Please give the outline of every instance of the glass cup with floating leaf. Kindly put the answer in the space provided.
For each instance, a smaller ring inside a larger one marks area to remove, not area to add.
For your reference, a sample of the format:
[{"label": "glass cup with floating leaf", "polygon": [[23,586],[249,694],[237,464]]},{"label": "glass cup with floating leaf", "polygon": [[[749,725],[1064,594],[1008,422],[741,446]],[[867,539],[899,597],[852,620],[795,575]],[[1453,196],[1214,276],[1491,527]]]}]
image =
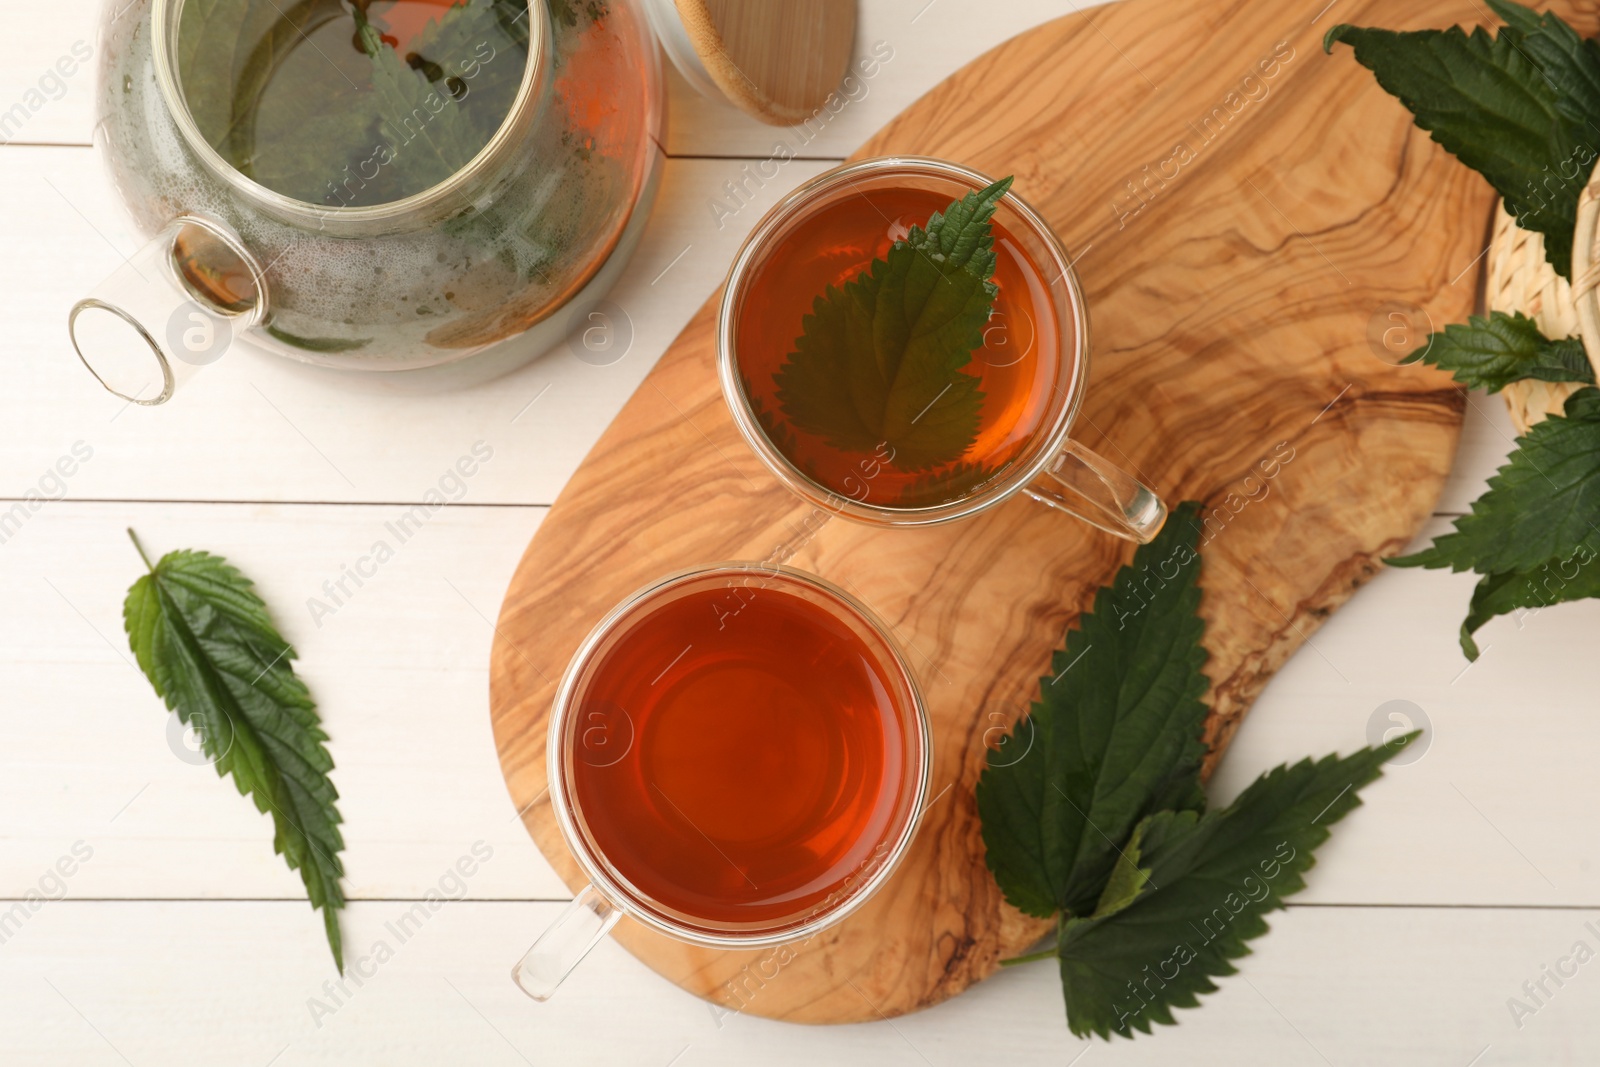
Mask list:
[{"label": "glass cup with floating leaf", "polygon": [[1167,510],[1150,488],[1069,436],[1084,397],[1089,351],[1087,310],[1072,264],[1049,226],[1010,189],[1011,178],[996,181],[947,161],[890,156],[847,165],[802,185],[760,221],[734,262],[721,300],[717,362],[723,393],[744,439],[779,480],[817,507],[858,520],[887,525],[925,525],[974,515],[1020,492],[1116,535],[1143,543],[1156,536]]}]

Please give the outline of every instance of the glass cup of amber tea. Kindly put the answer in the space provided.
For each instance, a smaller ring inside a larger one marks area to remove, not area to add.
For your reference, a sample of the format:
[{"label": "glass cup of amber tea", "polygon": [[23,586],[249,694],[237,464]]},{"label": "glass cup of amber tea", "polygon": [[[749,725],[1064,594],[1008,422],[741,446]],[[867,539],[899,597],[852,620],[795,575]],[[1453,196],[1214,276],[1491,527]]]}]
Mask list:
[{"label": "glass cup of amber tea", "polygon": [[1139,481],[1069,436],[1085,394],[1089,354],[1088,315],[1079,282],[1059,241],[1039,215],[1001,181],[952,163],[926,158],[884,157],[844,166],[800,186],[758,224],[733,263],[720,307],[718,365],[723,393],[744,439],[778,479],[817,508],[879,525],[922,525],[964,518],[1020,492],[1120,537],[1147,543],[1167,517],[1162,500]]},{"label": "glass cup of amber tea", "polygon": [[554,697],[547,744],[549,795],[563,837],[589,883],[516,966],[512,977],[534,1000],[547,1000],[571,970],[623,915],[680,941],[712,947],[752,948],[804,940],[855,911],[888,879],[912,841],[928,793],[930,732],[917,684],[886,628],[863,604],[820,578],[795,570],[752,563],[724,563],[668,575],[628,598],[598,624],[576,651]]}]

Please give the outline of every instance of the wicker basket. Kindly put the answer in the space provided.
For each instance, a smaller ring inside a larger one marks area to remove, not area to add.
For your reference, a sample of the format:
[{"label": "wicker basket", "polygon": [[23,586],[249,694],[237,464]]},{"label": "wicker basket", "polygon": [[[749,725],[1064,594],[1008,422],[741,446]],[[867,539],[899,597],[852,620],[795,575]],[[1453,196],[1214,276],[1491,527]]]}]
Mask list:
[{"label": "wicker basket", "polygon": [[[1573,284],[1558,276],[1545,259],[1542,235],[1518,228],[1502,204],[1498,206],[1488,254],[1488,275],[1485,299],[1489,311],[1521,312],[1534,320],[1547,338],[1581,336],[1588,358],[1600,379],[1600,252],[1595,225],[1600,218],[1600,181],[1591,181],[1579,199],[1572,263]],[[1548,415],[1560,413],[1567,398],[1581,386],[1576,383],[1558,383],[1525,380],[1509,383],[1502,392],[1519,435]]]}]

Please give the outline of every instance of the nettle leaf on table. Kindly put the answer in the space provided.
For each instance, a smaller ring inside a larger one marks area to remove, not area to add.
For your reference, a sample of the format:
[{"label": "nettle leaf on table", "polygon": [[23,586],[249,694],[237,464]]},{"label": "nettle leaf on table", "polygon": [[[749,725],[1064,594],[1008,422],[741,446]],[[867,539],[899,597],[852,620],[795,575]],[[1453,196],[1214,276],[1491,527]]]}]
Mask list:
[{"label": "nettle leaf on table", "polygon": [[1518,443],[1508,462],[1488,483],[1488,490],[1473,503],[1471,513],[1455,520],[1455,532],[1441,536],[1425,551],[1389,561],[1393,565],[1472,570],[1485,575],[1532,571],[1553,560],[1564,559],[1580,548],[1592,551],[1600,547],[1600,388],[1582,388],[1567,399],[1563,413],[1536,424]]},{"label": "nettle leaf on table", "polygon": [[913,230],[859,276],[817,297],[787,360],[774,376],[780,408],[798,430],[820,437],[832,448],[867,453],[886,443],[893,451],[895,467],[908,472],[930,469],[958,459],[977,440],[984,397],[977,377],[966,372],[999,290],[992,278],[996,264],[990,220],[1013,180],[1008,177],[956,201]]},{"label": "nettle leaf on table", "polygon": [[1463,652],[1469,660],[1475,660],[1481,655],[1474,636],[1478,629],[1495,617],[1516,612],[1522,619],[1540,609],[1562,603],[1600,596],[1600,555],[1592,545],[1581,545],[1565,556],[1530,569],[1489,574],[1480,579],[1474,591],[1467,615],[1460,628],[1460,642]]},{"label": "nettle leaf on table", "polygon": [[342,974],[342,946],[337,913],[343,907],[340,816],[336,806],[338,794],[328,775],[334,766],[313,700],[291,666],[296,653],[277,631],[251,581],[223,559],[202,551],[173,551],[164,556],[131,586],[124,604],[124,624],[138,665],[168,708],[199,734],[203,750],[221,776],[231,775],[238,790],[273,818],[275,850],[300,874],[312,906],[323,911],[325,932],[337,966]]},{"label": "nettle leaf on table", "polygon": [[1474,634],[1494,617],[1600,596],[1600,415],[1600,389],[1586,386],[1567,399],[1562,415],[1552,416],[1533,426],[1467,514],[1456,520],[1454,532],[1440,536],[1424,551],[1388,561],[1392,566],[1417,566],[1476,572],[1481,575],[1459,633],[1462,650],[1470,661],[1481,654]]},{"label": "nettle leaf on table", "polygon": [[[1505,24],[1493,38],[1482,29],[1403,33],[1341,25],[1326,34],[1325,49],[1342,40],[1439,143],[1491,182],[1519,226],[1542,235],[1547,259],[1557,272],[1569,278],[1578,196],[1590,177],[1600,143],[1600,43],[1583,37],[1553,12],[1540,13],[1510,0],[1487,0]],[[1582,387],[1567,400],[1563,414],[1533,426],[1466,516],[1427,550],[1390,563],[1477,572],[1481,576],[1459,635],[1466,657],[1477,659],[1476,631],[1495,616],[1600,595],[1600,391]],[[1580,338],[1548,339],[1521,313],[1496,313],[1433,334],[1406,362],[1422,361],[1450,371],[1459,384],[1494,391],[1524,379],[1594,386],[1596,377]]]},{"label": "nettle leaf on table", "polygon": [[1203,814],[1191,810],[1159,812],[1142,821],[1120,859],[1098,909],[1090,916],[1066,919],[1059,927],[1058,953],[1070,1027],[1076,1035],[1149,1032],[1152,1023],[1174,1024],[1172,1007],[1197,1007],[1199,995],[1217,990],[1212,978],[1236,973],[1231,960],[1250,953],[1246,941],[1268,932],[1264,914],[1283,907],[1283,898],[1304,888],[1303,873],[1314,864],[1314,850],[1331,834],[1328,828],[1360,803],[1356,791],[1379,776],[1382,764],[1418,735],[1414,732],[1378,749],[1362,749],[1347,758],[1332,756],[1279,767],[1261,776],[1228,808]]},{"label": "nettle leaf on table", "polygon": [[1574,382],[1594,384],[1594,373],[1580,338],[1547,339],[1532,320],[1520,313],[1494,311],[1487,318],[1469,317],[1468,323],[1447,325],[1443,330],[1430,334],[1423,346],[1404,358],[1403,363],[1423,362],[1451,372],[1457,382],[1469,388],[1481,388],[1494,393],[1513,381],[1531,379],[1552,382]]},{"label": "nettle leaf on table", "polygon": [[1207,711],[1202,698],[1209,684],[1202,670],[1208,656],[1200,644],[1204,626],[1199,614],[1198,506],[1191,502],[1177,507],[1156,539],[1140,548],[1068,634],[1040,685],[1040,696],[979,778],[977,799],[989,867],[1010,904],[1033,916],[1092,912],[1117,859],[1117,848],[1144,816],[1165,807],[1199,810],[1204,805],[1197,774],[1205,751],[1199,736]]},{"label": "nettle leaf on table", "polygon": [[1352,45],[1357,61],[1374,72],[1379,84],[1411,111],[1418,126],[1430,132],[1434,140],[1491,183],[1520,227],[1543,235],[1546,257],[1557,273],[1570,278],[1572,244],[1578,198],[1600,147],[1594,104],[1600,91],[1600,53],[1551,13],[1541,17],[1514,4],[1493,0],[1495,10],[1512,23],[1493,36],[1480,28],[1399,32],[1346,25],[1333,26],[1324,39],[1325,50],[1340,42]]}]

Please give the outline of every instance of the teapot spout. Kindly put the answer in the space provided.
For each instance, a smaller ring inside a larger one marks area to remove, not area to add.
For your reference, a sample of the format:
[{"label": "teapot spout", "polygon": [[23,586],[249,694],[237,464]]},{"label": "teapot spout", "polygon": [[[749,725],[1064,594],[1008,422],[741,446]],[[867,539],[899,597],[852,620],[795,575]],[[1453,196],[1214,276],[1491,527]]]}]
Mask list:
[{"label": "teapot spout", "polygon": [[106,389],[123,399],[150,407],[168,401],[182,383],[224,354],[239,332],[264,321],[269,295],[264,271],[240,238],[225,225],[200,216],[184,215],[175,219],[70,311],[68,329],[80,360]]}]

